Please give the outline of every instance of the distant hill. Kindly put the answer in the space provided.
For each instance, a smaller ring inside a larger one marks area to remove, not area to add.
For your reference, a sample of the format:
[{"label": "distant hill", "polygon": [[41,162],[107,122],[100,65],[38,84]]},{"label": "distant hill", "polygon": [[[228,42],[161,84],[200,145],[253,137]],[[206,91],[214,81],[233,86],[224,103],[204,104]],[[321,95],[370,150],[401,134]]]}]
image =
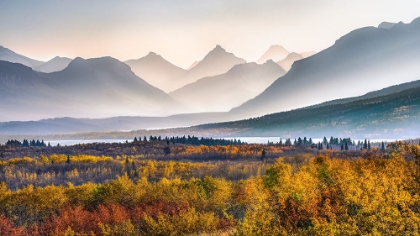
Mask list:
[{"label": "distant hill", "polygon": [[58,56],[48,61],[37,67],[34,69],[37,71],[48,73],[59,71],[60,71],[67,67],[72,60],[72,59],[64,57],[58,57]]},{"label": "distant hill", "polygon": [[56,134],[66,134],[86,132],[100,132],[121,131],[145,129],[157,129],[181,127],[187,127],[201,124],[228,121],[232,120],[227,113],[197,113],[195,114],[188,114],[174,115],[166,117],[132,117],[126,116],[107,118],[94,119],[78,118],[64,118],[44,119],[36,121],[20,121],[0,122],[0,135],[33,135]]},{"label": "distant hill", "polygon": [[289,71],[291,68],[294,62],[300,60],[304,58],[303,56],[297,53],[293,52],[292,52],[283,60],[277,62],[277,64],[281,66],[285,71]]},{"label": "distant hill", "polygon": [[390,29],[383,29],[372,27],[367,27],[353,31],[336,41],[334,45],[329,48],[310,57],[295,62],[287,74],[277,80],[261,94],[231,111],[239,117],[251,117],[303,107],[321,103],[327,101],[348,97],[359,96],[368,92],[401,83],[417,80],[420,76],[420,27],[420,19],[416,19],[410,24],[399,23]]},{"label": "distant hill", "polygon": [[272,45],[261,57],[261,58],[257,60],[258,65],[259,64],[262,64],[269,60],[272,60],[276,62],[285,59],[290,52],[288,51],[283,47],[279,45]]},{"label": "distant hill", "polygon": [[67,116],[78,117],[105,117],[116,116],[120,114],[131,115],[169,115],[182,111],[182,106],[162,91],[152,86],[135,75],[127,65],[110,57],[89,59],[76,58],[62,71],[50,73],[35,72],[31,68],[18,64],[0,61],[0,77],[1,89],[0,97],[3,102],[0,105],[0,110],[5,111],[0,114],[0,120],[42,119],[42,118]]},{"label": "distant hill", "polygon": [[185,70],[172,64],[166,60],[161,56],[153,52],[151,52],[146,56],[136,60],[131,60],[124,62],[129,65],[135,74],[146,81],[150,84],[166,92],[169,92],[174,90],[180,86],[182,86],[180,82],[176,78],[180,76],[185,73]]},{"label": "distant hill", "polygon": [[420,120],[420,86],[386,95],[344,103],[306,108],[273,114],[251,119],[230,122],[202,125],[190,128],[186,132],[197,135],[204,135],[213,133],[223,136],[260,136],[289,137],[315,137],[320,138],[326,136],[360,138],[383,139],[388,138],[392,139],[403,138],[416,138],[420,136],[420,125],[418,121]]},{"label": "distant hill", "polygon": [[237,57],[233,54],[228,52],[219,45],[217,45],[214,49],[207,54],[198,64],[191,69],[187,71],[182,75],[174,79],[176,80],[179,85],[177,89],[194,82],[205,77],[213,76],[223,74],[230,70],[234,66],[240,64],[246,63],[245,60]]},{"label": "distant hill", "polygon": [[7,48],[0,46],[0,60],[5,61],[16,63],[19,63],[26,66],[30,67],[34,69],[38,67],[44,63],[45,62],[35,60],[22,55],[16,53]]},{"label": "distant hill", "polygon": [[263,91],[279,77],[283,76],[286,72],[278,65],[271,60],[261,65],[254,63],[249,63],[237,65],[224,74],[211,77],[206,77],[185,86],[171,93],[170,96],[184,104],[190,108],[195,112],[213,112],[228,111],[233,108],[254,97]]}]

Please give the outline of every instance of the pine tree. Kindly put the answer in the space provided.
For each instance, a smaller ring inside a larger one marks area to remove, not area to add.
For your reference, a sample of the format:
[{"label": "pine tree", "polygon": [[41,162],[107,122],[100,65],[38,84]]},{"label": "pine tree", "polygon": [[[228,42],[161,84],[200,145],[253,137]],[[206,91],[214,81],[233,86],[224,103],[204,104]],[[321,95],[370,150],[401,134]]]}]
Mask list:
[{"label": "pine tree", "polygon": [[262,161],[265,157],[266,159],[266,153],[265,149],[263,149],[261,155],[261,159]]},{"label": "pine tree", "polygon": [[350,149],[349,148],[347,142],[345,142],[345,149],[346,151]]},{"label": "pine tree", "polygon": [[70,156],[68,154],[66,163],[69,164],[70,164],[71,160],[70,161]]},{"label": "pine tree", "polygon": [[381,146],[381,150],[384,151],[385,151],[385,146],[383,141],[382,140]]}]

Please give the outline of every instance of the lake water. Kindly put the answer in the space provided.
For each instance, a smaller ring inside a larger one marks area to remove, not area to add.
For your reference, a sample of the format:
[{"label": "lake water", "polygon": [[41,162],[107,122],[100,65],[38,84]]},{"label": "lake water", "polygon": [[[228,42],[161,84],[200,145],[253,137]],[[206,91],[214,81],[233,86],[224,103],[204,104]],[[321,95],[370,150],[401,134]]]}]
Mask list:
[{"label": "lake water", "polygon": [[[74,140],[59,140],[45,141],[45,143],[51,142],[49,143],[53,146],[56,146],[57,144],[70,146],[71,145],[79,144],[94,143],[122,143],[126,142],[127,139],[85,139],[87,140],[81,139],[76,139]],[[223,139],[229,139],[233,140],[234,139],[241,140],[242,142],[258,144],[265,144],[269,142],[271,142],[276,143],[280,141],[280,137],[229,137]],[[383,142],[393,142],[400,139],[382,139],[384,140],[376,139],[370,139],[371,144],[372,143],[385,141]],[[323,138],[314,138],[312,139],[314,143],[322,142]],[[282,138],[282,141],[285,142],[286,138]],[[127,141],[132,142],[132,138]],[[356,144],[359,140],[355,139]],[[292,142],[294,141],[294,138],[291,138]],[[361,140],[360,141],[365,141],[363,140],[365,139]]]}]

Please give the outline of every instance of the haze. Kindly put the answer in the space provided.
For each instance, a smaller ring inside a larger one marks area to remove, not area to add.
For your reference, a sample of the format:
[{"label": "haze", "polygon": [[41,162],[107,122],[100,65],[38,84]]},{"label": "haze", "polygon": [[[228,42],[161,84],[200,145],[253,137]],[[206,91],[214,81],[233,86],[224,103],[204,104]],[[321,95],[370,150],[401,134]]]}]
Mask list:
[{"label": "haze", "polygon": [[83,1],[79,0],[65,1],[39,0],[41,1],[0,1],[0,30],[7,33],[0,34],[0,41],[2,45],[32,58],[46,61],[58,55],[73,58],[79,56],[86,58],[99,57],[109,55],[123,61],[141,57],[153,50],[180,67],[187,68],[195,61],[203,58],[217,43],[236,55],[249,61],[256,61],[270,45],[279,44],[290,50],[299,52],[314,50],[319,51],[333,44],[336,39],[354,29],[369,25],[376,26],[382,21],[399,22],[408,22],[419,15],[420,4],[419,0],[384,1],[379,0],[329,1],[325,0],[315,1],[293,0],[229,1],[213,0],[191,1],[103,1],[97,0]]}]

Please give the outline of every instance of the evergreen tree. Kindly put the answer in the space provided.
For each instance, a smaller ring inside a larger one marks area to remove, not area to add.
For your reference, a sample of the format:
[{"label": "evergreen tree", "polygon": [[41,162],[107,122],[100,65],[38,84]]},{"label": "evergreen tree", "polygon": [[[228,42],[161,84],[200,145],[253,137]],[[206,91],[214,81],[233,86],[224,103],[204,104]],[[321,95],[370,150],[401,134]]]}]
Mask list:
[{"label": "evergreen tree", "polygon": [[169,155],[171,152],[170,148],[169,147],[165,147],[164,149],[164,153],[165,155]]},{"label": "evergreen tree", "polygon": [[369,139],[367,147],[369,151],[371,148],[371,144]]},{"label": "evergreen tree", "polygon": [[363,145],[363,149],[367,149],[368,147],[367,139],[365,139]]},{"label": "evergreen tree", "polygon": [[68,154],[66,163],[69,164],[70,164],[71,160],[70,161],[70,156]]},{"label": "evergreen tree", "polygon": [[349,148],[347,142],[345,142],[345,149],[346,151],[350,149]]},{"label": "evergreen tree", "polygon": [[138,141],[136,136],[135,138],[134,136],[134,138],[133,142],[137,142]]},{"label": "evergreen tree", "polygon": [[383,141],[382,140],[381,146],[381,150],[384,151],[385,151],[385,146]]},{"label": "evergreen tree", "polygon": [[261,159],[262,161],[265,157],[266,159],[266,153],[265,149],[263,149],[261,155]]},{"label": "evergreen tree", "polygon": [[345,150],[344,149],[344,146],[342,142],[341,144],[341,151]]}]

